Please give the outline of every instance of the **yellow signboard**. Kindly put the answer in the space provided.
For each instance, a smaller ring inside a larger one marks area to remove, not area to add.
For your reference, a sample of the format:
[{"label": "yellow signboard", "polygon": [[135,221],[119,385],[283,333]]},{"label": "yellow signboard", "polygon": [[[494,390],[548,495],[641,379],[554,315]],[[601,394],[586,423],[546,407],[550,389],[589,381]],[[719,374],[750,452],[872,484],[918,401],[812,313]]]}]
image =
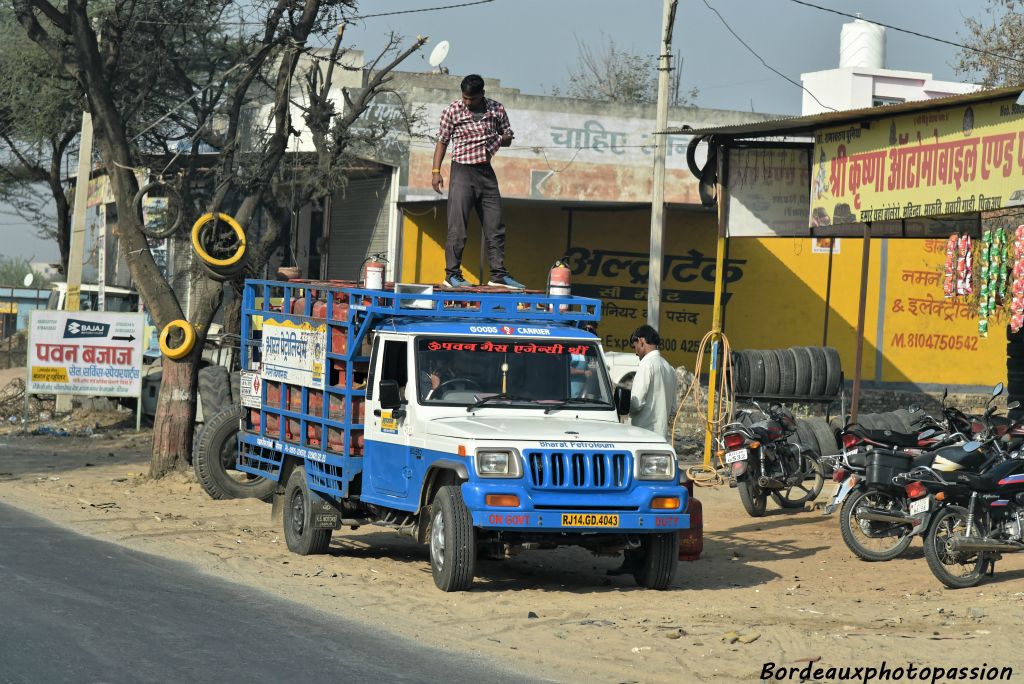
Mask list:
[{"label": "yellow signboard", "polygon": [[0,302],[0,314],[16,314],[18,311],[18,302]]},{"label": "yellow signboard", "polygon": [[816,131],[811,182],[810,226],[898,220],[980,211],[1024,204],[1024,109],[1010,100],[956,106],[872,121],[868,124]]},{"label": "yellow signboard", "polygon": [[33,366],[31,370],[32,376],[33,383],[70,383],[69,376],[67,367],[51,367]]}]

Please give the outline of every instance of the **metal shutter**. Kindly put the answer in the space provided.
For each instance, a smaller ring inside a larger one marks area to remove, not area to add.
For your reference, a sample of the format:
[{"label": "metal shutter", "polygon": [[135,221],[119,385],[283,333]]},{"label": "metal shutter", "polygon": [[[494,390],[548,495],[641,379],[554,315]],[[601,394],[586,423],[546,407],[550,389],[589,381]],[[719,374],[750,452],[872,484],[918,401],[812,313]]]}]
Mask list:
[{"label": "metal shutter", "polygon": [[388,252],[388,217],[390,193],[390,173],[377,176],[350,179],[344,191],[339,191],[332,197],[326,275],[327,279],[358,280],[361,265],[370,254]]}]

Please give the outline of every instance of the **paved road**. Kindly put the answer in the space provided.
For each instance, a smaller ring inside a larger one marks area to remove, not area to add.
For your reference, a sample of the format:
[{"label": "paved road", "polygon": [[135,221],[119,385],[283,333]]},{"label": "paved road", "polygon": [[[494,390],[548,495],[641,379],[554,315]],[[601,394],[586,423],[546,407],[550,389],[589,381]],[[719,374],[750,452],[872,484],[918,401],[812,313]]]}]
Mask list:
[{"label": "paved road", "polygon": [[14,508],[0,504],[0,682],[64,682],[87,683],[142,682],[245,682],[321,681],[326,682],[526,682],[525,678],[496,669],[481,659],[460,657],[345,620],[338,619],[262,592],[199,573],[188,566],[76,534]]}]

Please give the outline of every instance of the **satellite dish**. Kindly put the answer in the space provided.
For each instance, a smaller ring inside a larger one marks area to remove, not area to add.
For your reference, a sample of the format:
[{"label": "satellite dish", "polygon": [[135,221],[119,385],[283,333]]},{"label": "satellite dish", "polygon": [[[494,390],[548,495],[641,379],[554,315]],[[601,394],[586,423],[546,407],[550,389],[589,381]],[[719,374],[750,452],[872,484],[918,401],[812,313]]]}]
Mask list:
[{"label": "satellite dish", "polygon": [[25,275],[23,282],[23,286],[27,288],[31,286],[34,280],[34,275],[31,271]]},{"label": "satellite dish", "polygon": [[438,67],[446,58],[449,52],[450,44],[448,41],[444,40],[437,44],[430,54],[428,61],[431,67]]}]

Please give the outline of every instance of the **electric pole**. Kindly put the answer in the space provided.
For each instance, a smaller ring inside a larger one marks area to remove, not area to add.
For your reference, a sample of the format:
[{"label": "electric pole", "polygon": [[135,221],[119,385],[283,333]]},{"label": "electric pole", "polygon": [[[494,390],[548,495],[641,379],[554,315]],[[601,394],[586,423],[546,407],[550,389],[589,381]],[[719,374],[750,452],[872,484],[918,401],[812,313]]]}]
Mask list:
[{"label": "electric pole", "polygon": [[664,198],[668,137],[665,133],[667,126],[671,69],[671,46],[673,29],[678,0],[664,0],[662,32],[659,50],[659,67],[656,123],[654,137],[655,142],[651,216],[647,323],[658,329],[660,325],[660,309],[662,286],[664,228],[665,224],[665,203]]}]

